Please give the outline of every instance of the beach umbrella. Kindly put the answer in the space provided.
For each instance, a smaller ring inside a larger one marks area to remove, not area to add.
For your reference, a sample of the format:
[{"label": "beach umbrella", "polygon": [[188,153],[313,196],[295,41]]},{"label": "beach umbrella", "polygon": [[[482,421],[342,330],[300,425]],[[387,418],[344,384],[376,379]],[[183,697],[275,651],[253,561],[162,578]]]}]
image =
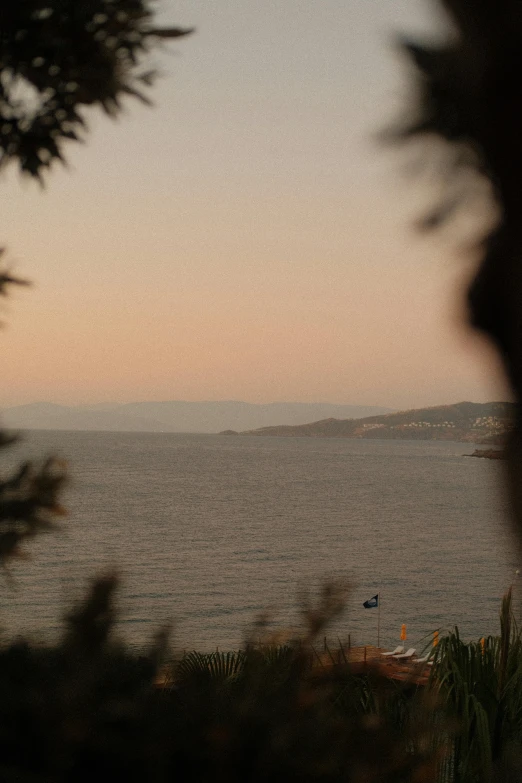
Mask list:
[{"label": "beach umbrella", "polygon": [[402,624],[401,627],[401,632],[400,637],[401,641],[405,641],[407,638],[406,624]]}]

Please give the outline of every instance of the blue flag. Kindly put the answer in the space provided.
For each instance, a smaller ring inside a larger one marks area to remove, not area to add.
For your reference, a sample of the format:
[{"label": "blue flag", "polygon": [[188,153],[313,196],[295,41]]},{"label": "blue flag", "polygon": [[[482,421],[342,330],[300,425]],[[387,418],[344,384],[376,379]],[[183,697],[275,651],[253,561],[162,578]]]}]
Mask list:
[{"label": "blue flag", "polygon": [[378,607],[379,598],[378,594],[363,603],[364,608],[374,608]]}]

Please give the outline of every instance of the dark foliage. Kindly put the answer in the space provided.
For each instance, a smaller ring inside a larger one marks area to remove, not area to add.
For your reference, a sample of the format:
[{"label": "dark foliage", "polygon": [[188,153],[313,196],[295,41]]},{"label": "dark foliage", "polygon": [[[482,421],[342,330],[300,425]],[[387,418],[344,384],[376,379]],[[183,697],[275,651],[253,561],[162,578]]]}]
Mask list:
[{"label": "dark foliage", "polygon": [[[470,288],[468,297],[471,323],[490,338],[498,350],[516,403],[515,424],[510,440],[506,465],[517,535],[522,543],[522,420],[520,404],[522,400],[522,241],[522,102],[520,94],[520,76],[522,72],[522,6],[518,0],[443,0],[442,4],[451,19],[455,31],[446,45],[432,46],[408,43],[406,48],[417,69],[418,115],[402,135],[413,137],[430,135],[444,139],[449,145],[451,160],[447,170],[451,175],[452,190],[448,194],[448,200],[426,220],[427,227],[435,227],[451,213],[451,208],[470,196],[469,187],[462,187],[468,171],[487,178],[491,185],[493,211],[499,218],[480,246],[481,262]],[[454,198],[456,188],[460,198]]]},{"label": "dark foliage", "polygon": [[[22,279],[14,276],[6,267],[2,271],[0,268],[0,296],[6,297],[8,294],[11,286],[16,285],[28,285],[28,281]],[[0,248],[0,257],[1,259],[5,252],[5,248]]]},{"label": "dark foliage", "polygon": [[65,467],[57,460],[47,459],[40,468],[28,462],[21,465],[17,473],[8,479],[0,482],[0,560],[3,564],[10,557],[23,555],[19,546],[24,540],[32,537],[41,532],[46,532],[55,528],[55,518],[64,515],[65,511],[59,502],[59,494],[65,478]]},{"label": "dark foliage", "polygon": [[0,11],[0,165],[17,159],[23,173],[40,178],[55,160],[63,160],[63,143],[67,140],[79,140],[85,127],[85,119],[81,109],[98,104],[108,114],[114,116],[120,111],[122,98],[131,95],[147,102],[145,91],[153,80],[155,72],[141,68],[141,61],[155,43],[163,39],[184,36],[189,31],[179,28],[157,28],[155,24],[149,0],[19,0],[2,4]]},{"label": "dark foliage", "polygon": [[[36,647],[22,642],[0,649],[0,780],[8,782],[54,783],[102,780],[138,782],[197,781],[259,781],[286,780],[368,783],[434,780],[438,759],[429,742],[432,717],[412,691],[393,687],[376,676],[354,677],[347,666],[314,667],[308,643],[310,631],[284,648],[249,646],[243,654],[189,655],[170,667],[172,674],[169,686],[159,687],[160,661],[165,651],[165,636],[156,641],[145,656],[139,656],[113,639],[115,579],[111,576],[94,583],[89,597],[69,617],[62,642],[53,647]],[[407,704],[410,720],[399,719],[402,705]]]}]

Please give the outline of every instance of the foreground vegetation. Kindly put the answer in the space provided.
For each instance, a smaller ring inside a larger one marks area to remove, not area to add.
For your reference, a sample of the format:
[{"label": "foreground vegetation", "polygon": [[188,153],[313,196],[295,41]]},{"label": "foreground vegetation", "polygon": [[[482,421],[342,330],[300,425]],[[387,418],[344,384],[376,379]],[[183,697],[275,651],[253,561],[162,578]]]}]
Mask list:
[{"label": "foreground vegetation", "polygon": [[261,781],[283,778],[306,781],[394,781],[433,780],[437,762],[428,741],[427,726],[422,720],[422,698],[368,672],[364,677],[353,677],[348,666],[314,668],[309,648],[327,620],[341,606],[334,588],[325,588],[318,602],[306,610],[302,637],[282,646],[247,646],[243,654],[188,655],[172,665],[173,680],[166,688],[156,686],[161,662],[167,652],[165,634],[160,634],[146,656],[140,656],[113,638],[115,580],[108,578],[96,582],[86,602],[69,616],[63,640],[54,647],[37,647],[21,642],[0,650],[0,781],[91,781],[97,779],[136,781],[206,780]]},{"label": "foreground vegetation", "polygon": [[405,781],[431,781],[469,783],[505,779],[519,769],[522,734],[522,637],[513,620],[510,593],[502,605],[500,635],[474,643],[462,642],[457,629],[440,640],[428,686],[418,688],[413,680],[397,683],[371,665],[356,674],[337,651],[330,658],[313,654],[313,647],[328,620],[341,609],[341,601],[335,587],[325,587],[317,603],[305,609],[302,635],[281,645],[267,637],[266,644],[247,645],[242,652],[187,653],[164,667],[168,656],[167,634],[159,634],[146,655],[140,655],[114,638],[114,578],[96,581],[86,601],[69,615],[62,640],[55,646],[34,646],[22,641],[0,648],[0,780],[37,782],[110,780],[141,781],[262,781],[280,778],[302,781]]},{"label": "foreground vegetation", "polygon": [[437,649],[432,686],[437,689],[443,701],[446,714],[454,726],[454,736],[448,746],[444,766],[448,780],[463,781],[503,780],[508,770],[519,779],[522,768],[522,635],[515,622],[512,610],[512,594],[510,589],[503,600],[500,616],[500,635],[484,638],[475,643],[467,643],[462,640],[457,629],[443,638]]}]

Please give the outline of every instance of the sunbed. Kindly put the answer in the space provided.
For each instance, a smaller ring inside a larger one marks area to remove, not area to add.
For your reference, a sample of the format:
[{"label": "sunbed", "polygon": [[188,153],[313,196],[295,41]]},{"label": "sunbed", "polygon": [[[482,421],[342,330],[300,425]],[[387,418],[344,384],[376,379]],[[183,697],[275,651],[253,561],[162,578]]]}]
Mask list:
[{"label": "sunbed", "polygon": [[381,655],[385,657],[398,655],[404,652],[404,647],[400,645],[393,650],[394,651],[381,653]]},{"label": "sunbed", "polygon": [[425,656],[420,658],[416,658],[412,661],[416,664],[419,663],[431,664],[431,654],[429,654]]},{"label": "sunbed", "polygon": [[406,653],[393,656],[393,660],[406,660],[411,659],[415,655],[416,649],[414,648],[410,648]]}]

